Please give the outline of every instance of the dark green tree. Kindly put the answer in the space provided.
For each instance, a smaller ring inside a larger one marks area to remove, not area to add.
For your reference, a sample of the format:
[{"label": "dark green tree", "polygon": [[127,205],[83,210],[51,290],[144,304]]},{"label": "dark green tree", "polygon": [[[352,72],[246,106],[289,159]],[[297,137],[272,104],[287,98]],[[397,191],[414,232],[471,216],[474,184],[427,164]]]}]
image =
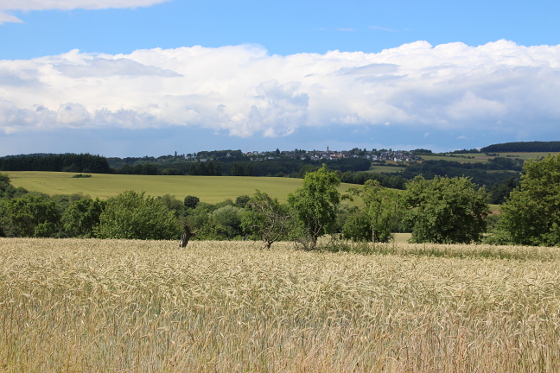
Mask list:
[{"label": "dark green tree", "polygon": [[343,236],[357,241],[364,240],[375,242],[387,242],[393,238],[393,232],[400,220],[403,212],[402,199],[399,191],[382,187],[379,181],[368,179],[361,190],[354,189],[353,193],[361,197],[363,201],[363,205],[360,211],[357,215],[350,218],[343,229]]},{"label": "dark green tree", "polygon": [[163,201],[150,196],[146,196],[144,192],[140,193],[132,191],[126,191],[113,198],[108,199],[105,209],[101,214],[99,224],[95,229],[96,236],[100,238],[131,239],[176,239],[180,236],[182,229],[173,211],[167,208]]},{"label": "dark green tree", "polygon": [[10,222],[8,217],[7,208],[7,201],[3,199],[0,199],[0,237],[7,237],[8,235],[8,231],[10,226]]},{"label": "dark green tree", "polygon": [[498,229],[504,241],[516,244],[553,246],[560,245],[560,154],[534,160],[525,161],[520,187],[512,192],[509,198],[502,206]]},{"label": "dark green tree", "polygon": [[160,197],[157,197],[158,200],[162,201],[167,208],[175,213],[175,216],[178,218],[184,216],[185,210],[185,205],[178,199],[171,195],[167,194],[164,195]]},{"label": "dark green tree", "polygon": [[13,228],[14,235],[24,237],[50,237],[55,236],[58,232],[58,228],[60,220],[60,216],[55,203],[42,196],[36,196],[28,194],[23,197],[14,199],[8,201],[6,211],[10,222]]},{"label": "dark green tree", "polygon": [[305,232],[306,241],[302,241],[305,249],[312,249],[316,248],[318,237],[331,233],[336,221],[336,217],[337,209],[340,203],[341,197],[337,188],[340,184],[339,178],[336,172],[329,171],[324,164],[319,170],[312,172],[306,174],[303,181],[303,187],[297,189],[295,193],[288,194],[288,204],[294,209],[299,220]]},{"label": "dark green tree", "polygon": [[210,221],[212,230],[215,235],[213,239],[222,240],[230,240],[242,236],[241,219],[242,208],[230,205],[226,205],[217,209],[210,214]]},{"label": "dark green tree", "polygon": [[94,237],[94,231],[99,223],[101,214],[106,203],[98,199],[85,198],[73,203],[63,214],[61,220],[65,232],[68,236],[75,237],[83,237],[87,238]]},{"label": "dark green tree", "polygon": [[210,204],[205,202],[199,202],[194,209],[189,209],[186,219],[188,225],[193,231],[197,231],[197,235],[192,239],[198,240],[211,239],[215,239],[214,234],[212,230],[212,225],[210,221],[210,214],[216,209],[215,205]]},{"label": "dark green tree", "polygon": [[200,201],[200,200],[198,197],[190,195],[189,195],[184,198],[184,203],[183,201],[184,206],[190,209],[192,209],[196,208],[196,207]]},{"label": "dark green tree", "polygon": [[240,195],[242,196],[238,196],[235,201],[235,204],[237,207],[244,208],[250,200],[250,197],[247,195]]},{"label": "dark green tree", "polygon": [[20,197],[28,193],[24,188],[18,187],[20,188],[15,188],[11,183],[10,177],[6,174],[0,172],[0,198],[5,198],[9,199],[13,198]]},{"label": "dark green tree", "polygon": [[245,171],[242,165],[238,163],[234,163],[231,170],[231,175],[234,176],[245,176]]},{"label": "dark green tree", "polygon": [[426,180],[422,176],[418,176],[407,184],[407,189],[403,196],[405,205],[408,209],[405,215],[405,221],[412,230],[412,242],[452,243],[465,243],[478,242],[482,239],[482,235],[486,230],[486,218],[490,211],[487,201],[488,197],[485,189],[481,188],[477,190],[471,180],[465,177],[451,178],[437,176],[432,180]]}]

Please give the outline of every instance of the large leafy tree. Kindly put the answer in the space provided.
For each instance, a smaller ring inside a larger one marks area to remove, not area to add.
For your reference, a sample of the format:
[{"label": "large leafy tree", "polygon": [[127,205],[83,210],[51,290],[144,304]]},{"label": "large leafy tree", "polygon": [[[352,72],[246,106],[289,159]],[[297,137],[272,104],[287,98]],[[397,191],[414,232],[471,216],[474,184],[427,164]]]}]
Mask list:
[{"label": "large leafy tree", "polygon": [[363,205],[359,212],[348,219],[343,229],[343,233],[345,237],[358,241],[362,240],[376,242],[387,242],[393,238],[393,232],[400,220],[403,211],[402,204],[402,199],[399,191],[382,187],[380,182],[376,180],[367,180],[362,189],[353,190],[353,193],[361,197],[363,201]]},{"label": "large leafy tree", "polygon": [[72,204],[64,213],[61,219],[65,232],[70,236],[85,237],[87,238],[94,237],[94,229],[99,223],[100,217],[106,203],[98,198],[94,199],[88,198],[84,198]]},{"label": "large leafy tree", "polygon": [[108,200],[104,209],[99,218],[99,223],[95,230],[96,236],[100,238],[145,239],[175,239],[179,237],[182,229],[174,212],[167,207],[162,200],[150,196],[146,196],[144,192],[140,193],[132,191],[125,191],[117,196]]},{"label": "large leafy tree", "polygon": [[298,188],[295,193],[291,193],[288,197],[288,203],[296,212],[297,216],[301,223],[309,243],[304,246],[308,249],[315,249],[318,237],[327,233],[331,233],[336,221],[336,217],[337,209],[340,203],[341,196],[337,188],[340,184],[340,180],[336,172],[329,171],[324,164],[320,169],[314,172],[307,173],[304,178],[302,188]]},{"label": "large leafy tree", "polygon": [[13,228],[13,235],[27,237],[48,237],[55,236],[58,231],[58,227],[60,219],[60,214],[56,208],[56,204],[52,201],[42,196],[26,195],[24,197],[12,199],[6,204],[6,211],[9,220]]},{"label": "large leafy tree", "polygon": [[214,236],[213,239],[224,240],[233,239],[242,235],[241,218],[242,208],[231,205],[225,205],[214,210],[209,217],[210,225],[209,227]]},{"label": "large leafy tree", "polygon": [[405,215],[405,221],[412,230],[412,242],[463,243],[479,242],[486,229],[486,218],[489,213],[488,198],[487,193],[484,188],[477,189],[470,179],[465,177],[451,178],[437,176],[432,180],[426,180],[422,176],[418,176],[407,184],[407,188],[404,194],[404,202],[408,210]]},{"label": "large leafy tree", "polygon": [[499,226],[499,230],[506,241],[516,244],[553,246],[560,245],[560,155],[552,155],[536,160],[529,160],[525,162],[520,187],[512,192],[508,200],[502,205]]}]

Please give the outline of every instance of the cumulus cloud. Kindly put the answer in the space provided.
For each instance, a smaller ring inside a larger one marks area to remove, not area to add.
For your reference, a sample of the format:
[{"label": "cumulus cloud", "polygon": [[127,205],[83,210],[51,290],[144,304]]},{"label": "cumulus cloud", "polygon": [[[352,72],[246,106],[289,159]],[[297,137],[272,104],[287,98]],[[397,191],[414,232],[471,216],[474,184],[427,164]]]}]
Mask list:
[{"label": "cumulus cloud", "polygon": [[30,11],[51,10],[55,9],[60,10],[85,9],[129,8],[146,7],[171,0],[16,0],[0,0],[0,24],[7,22],[23,22],[18,18],[6,12],[9,11]]},{"label": "cumulus cloud", "polygon": [[384,126],[409,128],[424,134],[440,130],[490,131],[513,134],[557,128],[560,123],[560,107],[557,103],[557,95],[560,90],[560,46],[521,46],[509,41],[501,40],[476,47],[453,43],[433,46],[423,40],[376,53],[330,51],[324,54],[305,53],[286,56],[271,55],[261,46],[247,45],[207,48],[199,46],[171,49],[151,49],[116,55],[80,53],[77,49],[61,55],[14,61],[0,61],[0,131],[7,133],[60,128],[158,128],[168,126],[194,126],[242,137],[257,135],[265,137],[288,136],[305,127],[343,126],[357,128]]}]

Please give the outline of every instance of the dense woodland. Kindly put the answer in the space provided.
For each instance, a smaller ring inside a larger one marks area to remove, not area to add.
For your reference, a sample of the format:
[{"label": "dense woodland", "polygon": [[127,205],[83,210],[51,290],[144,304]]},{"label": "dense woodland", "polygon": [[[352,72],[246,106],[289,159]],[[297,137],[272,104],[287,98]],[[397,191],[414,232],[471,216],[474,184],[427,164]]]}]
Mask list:
[{"label": "dense woodland", "polygon": [[40,171],[63,172],[92,173],[112,173],[115,171],[110,167],[106,158],[98,155],[82,154],[74,154],[69,153],[65,154],[38,154],[26,155],[6,156],[0,158],[0,171]]},{"label": "dense woodland", "polygon": [[551,141],[547,142],[536,141],[532,142],[514,142],[490,145],[479,150],[484,153],[497,153],[520,152],[530,152],[551,153],[560,152],[560,141]]}]

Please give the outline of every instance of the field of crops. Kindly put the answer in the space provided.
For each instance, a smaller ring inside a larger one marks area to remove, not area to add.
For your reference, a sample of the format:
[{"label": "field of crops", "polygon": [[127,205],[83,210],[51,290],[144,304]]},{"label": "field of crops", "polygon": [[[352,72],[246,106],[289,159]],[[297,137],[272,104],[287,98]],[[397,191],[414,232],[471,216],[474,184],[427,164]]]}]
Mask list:
[{"label": "field of crops", "polygon": [[288,243],[278,245],[270,251],[259,250],[257,243],[192,241],[186,249],[178,250],[174,241],[125,241],[33,239],[0,239],[0,372],[556,372],[560,371],[560,252],[555,248],[389,244],[376,246],[370,255],[297,251]]},{"label": "field of crops", "polygon": [[[73,178],[74,173],[27,171],[12,171],[7,173],[15,187],[23,187],[30,191],[41,192],[51,195],[56,194],[69,194],[80,193],[94,197],[105,198],[115,196],[127,190],[143,191],[152,196],[173,195],[181,200],[188,195],[197,196],[201,201],[214,204],[229,199],[235,200],[239,195],[252,195],[258,189],[271,195],[285,203],[288,194],[293,192],[303,184],[301,179],[265,177],[204,176],[134,175],[102,174],[94,174],[86,178]],[[342,185],[340,191],[345,191],[349,185]]]}]

